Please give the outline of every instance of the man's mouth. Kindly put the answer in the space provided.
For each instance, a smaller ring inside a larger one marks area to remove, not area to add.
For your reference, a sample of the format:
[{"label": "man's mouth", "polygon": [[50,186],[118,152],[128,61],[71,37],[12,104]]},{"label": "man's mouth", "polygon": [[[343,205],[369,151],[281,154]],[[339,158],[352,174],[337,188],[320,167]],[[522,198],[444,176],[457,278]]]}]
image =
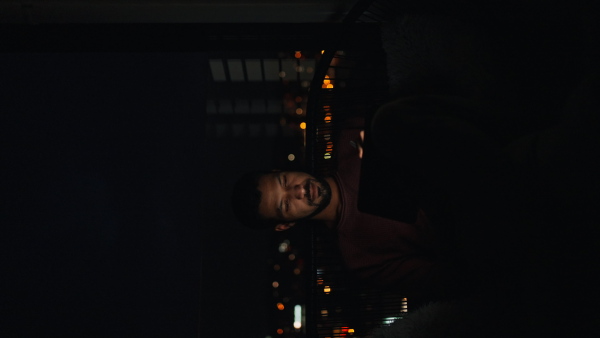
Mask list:
[{"label": "man's mouth", "polygon": [[306,195],[309,202],[309,204],[313,204],[316,199],[320,196],[321,192],[320,187],[318,187],[315,181],[311,180],[310,180],[306,183],[305,187]]}]

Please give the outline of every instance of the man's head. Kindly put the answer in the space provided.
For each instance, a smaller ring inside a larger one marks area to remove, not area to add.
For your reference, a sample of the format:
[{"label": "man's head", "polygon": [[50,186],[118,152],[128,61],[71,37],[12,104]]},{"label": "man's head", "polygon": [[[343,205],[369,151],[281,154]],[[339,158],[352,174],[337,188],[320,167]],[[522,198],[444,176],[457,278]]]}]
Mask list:
[{"label": "man's head", "polygon": [[273,172],[250,172],[240,178],[234,187],[233,198],[233,209],[236,216],[243,224],[255,228],[267,228],[271,227],[280,230],[288,229],[298,221],[312,218],[318,214],[331,202],[331,189],[327,181],[315,177],[307,173],[301,172],[271,171]]}]

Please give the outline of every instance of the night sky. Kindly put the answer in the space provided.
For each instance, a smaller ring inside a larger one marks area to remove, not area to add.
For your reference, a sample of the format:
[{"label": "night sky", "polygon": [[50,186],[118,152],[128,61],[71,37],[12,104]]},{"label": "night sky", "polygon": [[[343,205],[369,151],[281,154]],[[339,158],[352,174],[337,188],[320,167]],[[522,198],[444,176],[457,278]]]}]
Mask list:
[{"label": "night sky", "polygon": [[235,143],[208,142],[204,137],[205,100],[203,90],[207,84],[207,64],[205,55],[198,53],[84,53],[0,54],[0,113],[2,133],[2,189],[4,197],[1,207],[2,236],[2,305],[4,309],[2,332],[4,337],[55,336],[162,336],[179,337],[218,336],[225,324],[245,329],[243,336],[263,336],[266,331],[264,286],[268,236],[241,228],[230,217],[228,197],[231,180],[253,161],[268,161],[268,151],[260,159]]}]

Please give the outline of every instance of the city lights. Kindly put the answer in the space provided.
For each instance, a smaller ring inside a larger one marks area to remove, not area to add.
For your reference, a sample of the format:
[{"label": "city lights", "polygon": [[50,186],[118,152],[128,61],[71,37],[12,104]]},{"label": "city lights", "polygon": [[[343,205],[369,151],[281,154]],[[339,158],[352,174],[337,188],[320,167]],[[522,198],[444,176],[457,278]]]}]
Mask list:
[{"label": "city lights", "polygon": [[288,242],[287,240],[279,244],[279,249],[278,249],[280,253],[283,253],[289,250],[289,240]]},{"label": "city lights", "polygon": [[328,152],[332,152],[333,150],[333,142],[329,141],[328,143],[327,141],[326,150]]},{"label": "city lights", "polygon": [[294,325],[293,323],[294,328],[299,329],[301,328],[302,324],[302,306],[300,305],[295,305],[294,310]]},{"label": "city lights", "polygon": [[326,89],[330,89],[334,88],[333,84],[332,84],[330,79],[328,75],[325,75],[325,79],[323,81],[322,88]]},{"label": "city lights", "polygon": [[305,122],[301,122],[300,124],[300,128],[304,130],[305,128],[306,130],[306,123]]},{"label": "city lights", "polygon": [[391,324],[397,320],[401,318],[397,317],[388,317],[389,318],[385,318],[383,321],[384,324],[387,325]]},{"label": "city lights", "polygon": [[280,302],[281,303],[277,303],[277,306],[278,310],[284,310],[285,308],[284,304]]},{"label": "city lights", "polygon": [[295,155],[293,154],[289,154],[287,157],[289,161],[294,161],[295,159]]}]

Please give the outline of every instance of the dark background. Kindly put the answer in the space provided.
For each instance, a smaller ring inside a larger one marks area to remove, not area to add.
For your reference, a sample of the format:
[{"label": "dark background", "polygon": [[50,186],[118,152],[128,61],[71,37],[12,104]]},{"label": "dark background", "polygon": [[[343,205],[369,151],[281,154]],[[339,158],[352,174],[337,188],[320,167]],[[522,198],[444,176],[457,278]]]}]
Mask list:
[{"label": "dark background", "polygon": [[244,330],[244,336],[261,336],[266,332],[264,283],[267,243],[267,236],[241,228],[231,219],[226,198],[232,174],[242,163],[249,164],[255,156],[244,149],[232,150],[232,145],[207,144],[204,135],[205,100],[203,90],[207,84],[208,64],[203,53],[8,53],[0,54],[0,111],[2,130],[2,265],[2,337],[55,336],[216,336],[229,324]]}]

